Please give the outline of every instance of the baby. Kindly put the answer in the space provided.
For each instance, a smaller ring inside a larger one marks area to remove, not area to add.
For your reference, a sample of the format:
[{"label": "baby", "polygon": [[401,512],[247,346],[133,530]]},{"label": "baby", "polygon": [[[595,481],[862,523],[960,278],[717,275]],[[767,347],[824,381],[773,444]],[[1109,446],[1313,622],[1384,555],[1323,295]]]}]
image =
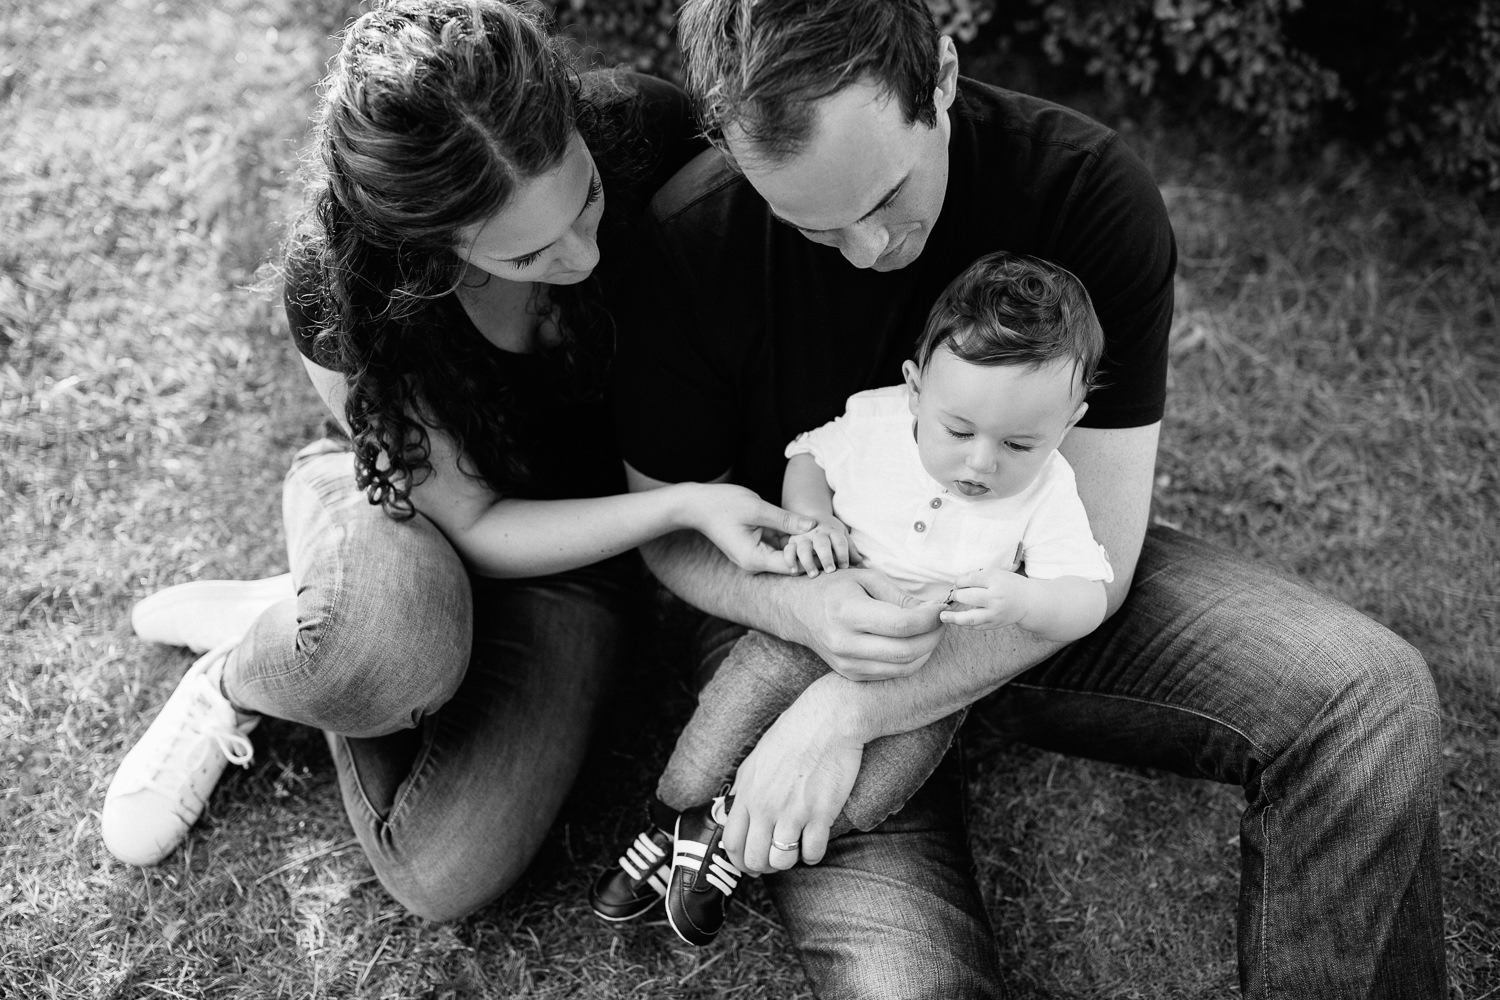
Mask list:
[{"label": "baby", "polygon": [[[787,541],[786,558],[810,577],[858,564],[879,571],[916,599],[947,604],[939,616],[945,624],[981,628],[1013,625],[1058,643],[1080,639],[1099,625],[1106,612],[1105,584],[1114,578],[1105,553],[1094,539],[1070,469],[1057,447],[1084,413],[1103,346],[1102,332],[1082,283],[1060,267],[1023,255],[996,253],[978,259],[948,286],[930,312],[913,359],[903,365],[904,384],[850,396],[842,416],[791,441],[783,486],[783,507],[816,518],[817,526]],[[659,783],[649,826],[594,886],[590,905],[605,920],[626,920],[641,915],[665,894],[669,921],[681,939],[700,946],[715,938],[740,875],[720,844],[733,796],[716,795],[761,734],[829,666],[807,648],[752,630],[739,640],[705,688]],[[872,828],[902,807],[942,760],[964,716],[963,710],[928,727],[874,741],[865,748],[859,775],[828,836]],[[770,851],[799,853],[801,833],[777,827]]]}]

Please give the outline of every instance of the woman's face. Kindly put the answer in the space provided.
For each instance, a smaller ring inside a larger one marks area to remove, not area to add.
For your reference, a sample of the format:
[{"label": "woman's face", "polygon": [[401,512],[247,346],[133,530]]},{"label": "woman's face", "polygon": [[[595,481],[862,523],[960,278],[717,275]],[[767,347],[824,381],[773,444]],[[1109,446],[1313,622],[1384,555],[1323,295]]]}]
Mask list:
[{"label": "woman's face", "polygon": [[461,228],[455,253],[472,266],[504,280],[564,285],[584,281],[600,260],[596,236],[604,205],[603,189],[590,152],[581,138],[575,133],[561,162],[554,168],[521,184],[501,210],[484,221]]}]

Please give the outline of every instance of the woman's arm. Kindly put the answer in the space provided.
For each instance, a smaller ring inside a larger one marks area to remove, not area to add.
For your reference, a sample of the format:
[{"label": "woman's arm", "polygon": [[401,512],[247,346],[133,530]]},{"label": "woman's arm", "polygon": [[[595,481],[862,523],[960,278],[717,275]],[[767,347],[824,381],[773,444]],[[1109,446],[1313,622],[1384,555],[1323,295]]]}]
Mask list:
[{"label": "woman's arm", "polygon": [[[786,533],[804,530],[810,523],[761,500],[750,491],[736,486],[686,483],[655,493],[558,500],[502,499],[484,483],[465,474],[460,467],[461,453],[447,434],[427,427],[430,468],[411,489],[412,507],[435,523],[475,572],[496,577],[527,577],[560,572],[600,561],[673,531],[691,527],[705,535],[739,567],[755,572],[789,572],[782,553],[762,540],[763,527]],[[327,406],[343,424],[346,384],[342,375],[302,359],[310,378]]]}]

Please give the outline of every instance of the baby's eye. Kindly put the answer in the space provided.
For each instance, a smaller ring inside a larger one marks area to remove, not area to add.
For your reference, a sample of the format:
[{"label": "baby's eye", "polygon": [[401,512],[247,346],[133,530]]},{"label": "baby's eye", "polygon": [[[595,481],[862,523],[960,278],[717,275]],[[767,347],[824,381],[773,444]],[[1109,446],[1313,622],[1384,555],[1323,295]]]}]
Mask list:
[{"label": "baby's eye", "polygon": [[539,260],[541,252],[537,251],[520,258],[515,259],[511,261],[512,265],[518,269],[523,269],[530,266]]},{"label": "baby's eye", "polygon": [[1034,450],[1034,446],[1020,443],[1007,441],[1005,444],[1008,449],[1014,452],[1021,453],[1028,453]]},{"label": "baby's eye", "polygon": [[947,431],[953,438],[961,440],[966,440],[973,437],[972,432],[963,432],[950,428],[946,428]]}]

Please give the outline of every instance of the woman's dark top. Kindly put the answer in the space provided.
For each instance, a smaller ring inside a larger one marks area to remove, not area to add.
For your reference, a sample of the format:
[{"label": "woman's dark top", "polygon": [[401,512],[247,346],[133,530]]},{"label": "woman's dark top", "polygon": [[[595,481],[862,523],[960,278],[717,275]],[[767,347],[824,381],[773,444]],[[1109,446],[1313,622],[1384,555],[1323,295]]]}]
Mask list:
[{"label": "woman's dark top", "polygon": [[[475,340],[501,360],[502,381],[493,390],[509,395],[509,425],[530,472],[528,483],[506,490],[506,495],[531,499],[555,499],[609,495],[626,491],[611,413],[601,390],[580,394],[560,352],[513,353],[487,343],[453,294],[434,300],[422,322]],[[634,251],[632,244],[636,222],[656,189],[706,146],[698,136],[687,96],[673,84],[640,74],[623,72],[612,75],[625,95],[603,109],[607,149],[590,144],[605,192],[605,217],[599,228],[600,262],[591,280],[599,281],[605,306],[620,300],[622,265]],[[338,370],[338,363],[317,350],[314,340],[320,325],[295,303],[308,299],[295,274],[289,275],[284,300],[294,343],[304,356],[323,367]],[[581,338],[607,352],[616,338],[607,332],[602,336]]]}]

